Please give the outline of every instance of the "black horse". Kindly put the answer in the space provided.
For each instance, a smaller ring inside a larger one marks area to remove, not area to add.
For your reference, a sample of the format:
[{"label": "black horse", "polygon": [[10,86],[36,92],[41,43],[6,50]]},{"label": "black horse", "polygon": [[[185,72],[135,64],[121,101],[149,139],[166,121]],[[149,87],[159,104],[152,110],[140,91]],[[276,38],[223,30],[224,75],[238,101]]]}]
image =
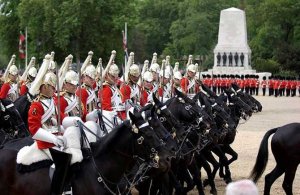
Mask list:
[{"label": "black horse", "polygon": [[[123,176],[126,170],[131,169],[137,158],[141,158],[150,163],[157,164],[159,169],[165,171],[169,169],[169,156],[165,156],[165,149],[160,144],[158,137],[154,134],[153,130],[143,119],[139,113],[130,114],[131,121],[124,121],[121,125],[117,127],[109,134],[92,145],[92,155],[84,159],[80,164],[80,169],[73,172],[71,179],[73,194],[110,194],[118,191],[118,182]],[[17,151],[6,149],[0,150],[0,188],[1,194],[30,194],[34,195],[43,194],[49,194],[51,182],[49,178],[49,166],[32,172],[20,174],[16,169],[16,159]]]},{"label": "black horse", "polygon": [[0,99],[0,108],[1,106],[0,113],[0,145],[2,145],[6,142],[13,139],[22,137],[29,136],[29,132],[20,115],[18,111],[10,100],[6,99]]},{"label": "black horse", "polygon": [[28,113],[32,100],[33,102],[34,97],[28,91],[26,94],[19,97],[15,100],[14,104],[16,108],[19,112],[27,128],[28,126]]},{"label": "black horse", "polygon": [[295,177],[295,173],[300,162],[300,123],[291,123],[286,125],[276,128],[270,130],[266,133],[261,142],[257,157],[256,162],[250,176],[256,183],[260,177],[261,177],[266,167],[268,160],[268,140],[271,135],[274,134],[271,141],[271,148],[277,164],[273,170],[268,174],[266,175],[265,180],[264,195],[269,195],[271,187],[275,180],[279,177],[285,172],[284,180],[282,186],[284,190],[287,195],[292,195],[293,181]]}]

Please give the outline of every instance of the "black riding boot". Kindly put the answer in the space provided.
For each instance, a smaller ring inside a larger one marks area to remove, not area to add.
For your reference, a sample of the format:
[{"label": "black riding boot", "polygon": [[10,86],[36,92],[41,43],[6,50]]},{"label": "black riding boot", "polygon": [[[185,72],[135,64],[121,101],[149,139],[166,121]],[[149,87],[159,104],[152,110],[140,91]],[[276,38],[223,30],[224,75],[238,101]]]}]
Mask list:
[{"label": "black riding boot", "polygon": [[72,155],[67,153],[63,152],[53,149],[49,148],[50,152],[55,165],[55,169],[52,180],[51,187],[51,195],[61,195],[63,192],[67,177],[70,165]]}]

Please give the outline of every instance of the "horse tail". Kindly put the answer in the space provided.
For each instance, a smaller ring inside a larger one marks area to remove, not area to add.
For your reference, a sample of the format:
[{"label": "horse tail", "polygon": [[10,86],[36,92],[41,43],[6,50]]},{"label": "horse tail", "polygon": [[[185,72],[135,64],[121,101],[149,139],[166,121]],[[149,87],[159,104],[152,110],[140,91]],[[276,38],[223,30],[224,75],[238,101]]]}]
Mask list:
[{"label": "horse tail", "polygon": [[255,183],[258,181],[258,180],[262,175],[266,167],[268,160],[268,138],[277,131],[278,128],[274,128],[274,129],[269,130],[264,136],[261,142],[260,146],[254,167],[251,172],[250,177]]}]

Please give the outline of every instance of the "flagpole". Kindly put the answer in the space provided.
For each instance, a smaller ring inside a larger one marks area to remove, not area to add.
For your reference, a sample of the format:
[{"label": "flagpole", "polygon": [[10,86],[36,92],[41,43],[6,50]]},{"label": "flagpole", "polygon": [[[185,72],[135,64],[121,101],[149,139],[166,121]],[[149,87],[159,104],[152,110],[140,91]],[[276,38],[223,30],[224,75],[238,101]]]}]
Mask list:
[{"label": "flagpole", "polygon": [[27,61],[28,57],[27,52],[28,54],[27,49],[27,34],[28,36],[27,31],[27,26],[25,29],[25,69],[27,66]]},{"label": "flagpole", "polygon": [[125,34],[126,45],[126,49],[125,53],[126,51],[125,58],[125,64],[124,62],[126,68],[128,55],[127,50],[127,22],[125,22]]}]

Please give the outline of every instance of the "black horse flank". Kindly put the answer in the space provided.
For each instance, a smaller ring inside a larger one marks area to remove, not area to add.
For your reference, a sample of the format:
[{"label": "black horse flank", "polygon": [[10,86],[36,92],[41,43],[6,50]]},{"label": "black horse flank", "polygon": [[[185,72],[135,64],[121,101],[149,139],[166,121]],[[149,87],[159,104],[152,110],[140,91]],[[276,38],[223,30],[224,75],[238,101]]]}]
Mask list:
[{"label": "black horse flank", "polygon": [[272,138],[271,145],[272,151],[274,156],[277,163],[275,167],[270,173],[266,175],[265,180],[264,195],[270,195],[270,189],[275,180],[279,177],[285,172],[284,180],[282,186],[284,190],[287,195],[292,195],[293,182],[297,168],[300,162],[300,123],[292,123],[280,127],[269,130],[262,139],[255,164],[250,176],[256,183],[262,175],[266,167],[268,159],[268,140],[271,135],[274,134]]},{"label": "black horse flank", "polygon": [[[169,158],[164,147],[161,146],[160,141],[147,122],[145,122],[139,113],[130,114],[131,121],[126,121],[116,128],[109,134],[99,141],[93,144],[92,148],[91,155],[80,163],[80,169],[75,170],[71,168],[70,178],[73,191],[73,194],[110,194],[118,191],[118,183],[126,171],[131,169],[137,159],[142,159],[150,164],[154,165],[163,171],[168,170],[170,165]],[[49,176],[49,167],[36,170],[37,171],[21,174],[16,169],[16,159],[17,151],[3,148],[0,152],[0,188],[1,194],[30,194],[34,195],[49,194],[51,183]]]}]

